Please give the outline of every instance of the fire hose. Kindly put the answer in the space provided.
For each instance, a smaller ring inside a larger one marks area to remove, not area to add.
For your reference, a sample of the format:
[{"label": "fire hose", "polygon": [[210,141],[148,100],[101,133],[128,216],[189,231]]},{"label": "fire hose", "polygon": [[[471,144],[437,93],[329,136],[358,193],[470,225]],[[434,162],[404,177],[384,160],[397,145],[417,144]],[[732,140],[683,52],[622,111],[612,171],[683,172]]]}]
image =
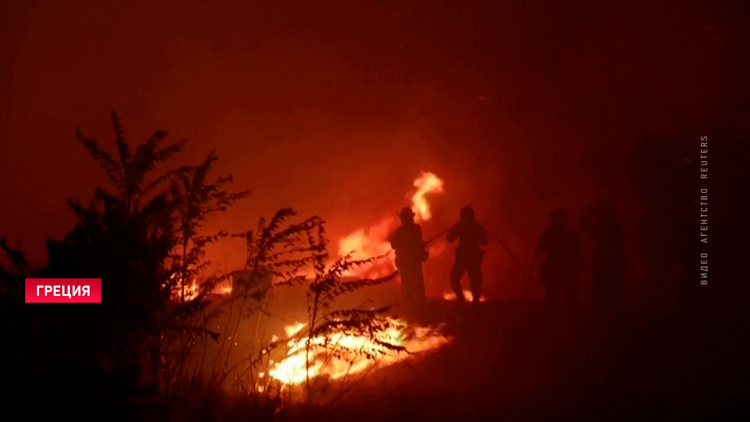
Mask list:
[{"label": "fire hose", "polygon": [[437,239],[448,232],[451,229],[446,229],[433,237],[426,241],[425,244],[426,245]]},{"label": "fire hose", "polygon": [[530,275],[526,273],[523,269],[523,267],[520,262],[517,258],[511,251],[507,245],[497,236],[489,232],[487,232],[491,237],[498,241],[505,250],[506,250],[513,261],[518,267],[519,270],[526,280],[530,280]]},{"label": "fire hose", "polygon": [[[486,232],[487,234],[499,243],[503,247],[526,280],[530,280],[530,275],[525,272],[520,262],[517,258],[511,251],[507,245],[497,236],[490,232]],[[425,242],[425,246],[447,233],[449,229],[443,231],[429,239]]]}]

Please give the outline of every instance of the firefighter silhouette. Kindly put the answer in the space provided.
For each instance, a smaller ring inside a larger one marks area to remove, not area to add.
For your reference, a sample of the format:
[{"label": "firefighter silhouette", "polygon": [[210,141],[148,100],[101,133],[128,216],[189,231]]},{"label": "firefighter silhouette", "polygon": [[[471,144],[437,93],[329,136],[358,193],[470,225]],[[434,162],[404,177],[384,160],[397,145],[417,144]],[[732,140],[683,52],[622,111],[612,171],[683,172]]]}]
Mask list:
[{"label": "firefighter silhouette", "polygon": [[459,244],[455,252],[455,262],[450,275],[450,284],[458,301],[465,301],[461,284],[461,279],[465,273],[468,273],[473,302],[479,302],[481,294],[482,279],[481,264],[483,260],[483,251],[480,246],[485,246],[488,242],[487,234],[482,224],[475,219],[473,207],[467,206],[461,210],[460,221],[451,228],[446,236],[447,242],[452,243],[458,238]]},{"label": "firefighter silhouette", "polygon": [[551,214],[551,226],[543,232],[540,238],[537,249],[537,255],[546,255],[546,260],[540,265],[539,284],[545,287],[547,291],[546,303],[549,308],[555,308],[558,304],[562,292],[565,296],[572,310],[576,310],[578,303],[578,278],[583,270],[583,259],[582,246],[578,235],[568,227],[566,210],[562,208],[557,208]]},{"label": "firefighter silhouette", "polygon": [[428,256],[422,236],[421,227],[415,223],[413,210],[405,207],[400,212],[401,226],[396,229],[390,240],[391,245],[395,252],[395,263],[400,273],[402,292],[406,306],[413,310],[421,309],[425,299],[425,290],[422,263],[426,261]]},{"label": "firefighter silhouette", "polygon": [[591,236],[594,242],[591,285],[593,303],[597,316],[608,329],[614,333],[621,329],[622,319],[622,308],[623,278],[628,266],[624,251],[624,235],[621,227],[612,211],[602,207],[594,206],[583,216],[579,224],[584,232]]}]

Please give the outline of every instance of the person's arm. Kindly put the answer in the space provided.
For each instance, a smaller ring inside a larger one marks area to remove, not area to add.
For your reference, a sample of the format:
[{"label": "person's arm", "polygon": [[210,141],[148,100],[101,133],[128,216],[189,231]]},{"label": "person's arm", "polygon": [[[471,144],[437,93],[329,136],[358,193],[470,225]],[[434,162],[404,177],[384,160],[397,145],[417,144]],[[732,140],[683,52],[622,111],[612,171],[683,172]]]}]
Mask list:
[{"label": "person's arm", "polygon": [[449,231],[446,236],[446,240],[450,243],[452,243],[457,239],[458,235],[458,230],[459,224],[455,224]]},{"label": "person's arm", "polygon": [[479,241],[482,246],[487,245],[488,241],[489,241],[487,233],[483,225],[479,224]]},{"label": "person's arm", "polygon": [[533,278],[534,270],[537,266],[540,261],[540,257],[541,257],[547,253],[549,249],[548,231],[544,231],[540,237],[536,252],[532,260],[531,268],[529,273],[531,278]]},{"label": "person's arm", "polygon": [[392,249],[396,250],[398,247],[398,235],[397,237],[398,230],[397,230],[393,232],[388,236],[387,240],[390,244]]},{"label": "person's arm", "polygon": [[531,265],[535,265],[540,256],[546,254],[549,250],[549,237],[548,235],[549,231],[545,230],[539,238],[539,242],[536,248],[536,255],[534,255],[534,261]]},{"label": "person's arm", "polygon": [[423,237],[421,226],[417,225],[417,230],[419,242],[419,249],[418,253],[419,259],[423,262],[427,261],[429,254],[428,252],[427,252],[425,240],[424,242]]},{"label": "person's arm", "polygon": [[547,237],[548,231],[544,231],[546,232],[543,232],[539,240],[536,253],[538,255],[546,253],[548,248],[548,244]]}]

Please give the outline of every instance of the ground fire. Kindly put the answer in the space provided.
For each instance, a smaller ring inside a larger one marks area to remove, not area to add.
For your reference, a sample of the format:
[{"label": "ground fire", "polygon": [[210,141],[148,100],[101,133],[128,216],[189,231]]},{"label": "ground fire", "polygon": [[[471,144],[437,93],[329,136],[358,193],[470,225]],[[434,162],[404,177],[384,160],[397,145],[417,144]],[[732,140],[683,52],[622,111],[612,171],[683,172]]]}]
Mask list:
[{"label": "ground fire", "polygon": [[[441,333],[440,327],[409,325],[404,320],[390,319],[391,327],[376,335],[376,339],[406,348],[406,352],[394,353],[366,336],[344,333],[336,333],[328,337],[321,336],[310,339],[304,335],[305,324],[297,323],[284,327],[288,339],[286,356],[278,362],[272,362],[272,366],[268,371],[268,376],[284,385],[297,385],[320,376],[325,376],[334,381],[372,369],[385,367],[410,359],[418,359],[424,354],[435,350],[451,342],[452,338]],[[381,277],[393,272],[395,268],[392,250],[387,238],[398,225],[398,218],[394,215],[371,226],[369,230],[361,229],[339,241],[339,254],[343,256],[351,252],[353,259],[366,259],[386,255],[385,259],[357,270],[344,273],[343,277],[356,278]],[[413,182],[416,191],[407,195],[418,222],[429,220],[433,216],[427,195],[444,192],[444,181],[431,172],[422,172]],[[308,362],[308,341],[312,348]],[[439,247],[432,252],[441,252],[443,247]],[[379,358],[373,359],[366,358],[368,354]]]},{"label": "ground fire", "polygon": [[[279,362],[274,362],[268,373],[272,378],[286,385],[297,385],[319,376],[327,376],[334,381],[360,373],[368,369],[386,367],[410,359],[418,358],[451,342],[452,337],[441,334],[440,327],[431,327],[409,326],[404,320],[390,320],[393,326],[377,337],[379,340],[386,341],[396,345],[405,347],[408,353],[393,353],[364,336],[359,336],[337,333],[329,338],[321,337],[310,339],[313,350],[310,355],[309,370],[306,361],[308,337],[300,336],[307,324],[297,323],[284,327],[289,338],[287,355]],[[365,355],[357,352],[383,353],[378,359],[368,359]],[[328,342],[333,346],[323,347]]]},{"label": "ground fire", "polygon": [[[446,293],[443,295],[443,299],[446,300],[451,301],[455,301],[457,298],[455,293],[451,292],[450,293]],[[465,289],[464,288],[463,293],[464,299],[467,301],[472,301],[473,297],[470,291]],[[486,301],[486,297],[482,295],[481,294],[479,302],[484,302]]]}]

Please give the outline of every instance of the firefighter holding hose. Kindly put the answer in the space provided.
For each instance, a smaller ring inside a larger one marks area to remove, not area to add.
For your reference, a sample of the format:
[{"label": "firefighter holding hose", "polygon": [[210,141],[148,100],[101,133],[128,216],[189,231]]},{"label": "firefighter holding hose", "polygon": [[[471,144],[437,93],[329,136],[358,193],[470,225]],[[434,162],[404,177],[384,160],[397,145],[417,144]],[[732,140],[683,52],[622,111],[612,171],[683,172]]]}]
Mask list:
[{"label": "firefighter holding hose", "polygon": [[422,229],[414,220],[415,214],[410,208],[406,207],[400,211],[401,226],[397,228],[390,240],[391,245],[395,252],[395,263],[401,275],[401,286],[404,300],[408,308],[415,311],[420,311],[425,300],[425,290],[422,264],[427,260],[428,256],[422,236]]},{"label": "firefighter holding hose", "polygon": [[466,206],[461,210],[460,221],[447,232],[446,240],[451,243],[458,239],[459,243],[455,253],[455,262],[450,275],[450,284],[456,295],[458,301],[465,301],[461,285],[461,279],[467,271],[474,304],[479,302],[481,294],[482,279],[481,264],[483,260],[483,250],[480,248],[488,243],[488,236],[483,225],[475,219],[472,206]]}]

